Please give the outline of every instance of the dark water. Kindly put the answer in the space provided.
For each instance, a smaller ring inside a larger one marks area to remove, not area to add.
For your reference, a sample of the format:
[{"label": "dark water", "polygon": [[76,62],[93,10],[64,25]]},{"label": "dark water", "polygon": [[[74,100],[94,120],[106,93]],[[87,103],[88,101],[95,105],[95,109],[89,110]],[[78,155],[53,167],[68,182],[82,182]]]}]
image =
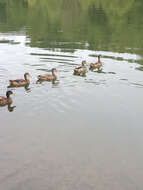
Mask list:
[{"label": "dark water", "polygon": [[[143,1],[139,0],[130,0],[124,1],[118,0],[111,0],[110,3],[105,0],[11,0],[0,0],[0,95],[5,95],[7,88],[9,79],[21,78],[26,71],[31,74],[31,83],[28,89],[22,88],[12,89],[15,93],[13,100],[13,106],[9,111],[7,106],[0,108],[0,189],[7,190],[95,190],[142,190],[143,184],[142,178],[143,176],[143,119],[142,115],[143,111],[143,23]],[[89,71],[85,77],[73,76],[73,69],[81,64],[81,60],[87,60],[88,64],[95,61],[100,53],[102,56],[103,67],[101,72],[93,72]],[[54,67],[59,70],[58,79],[55,83],[47,82],[40,84],[36,84],[37,75],[49,72]]]}]

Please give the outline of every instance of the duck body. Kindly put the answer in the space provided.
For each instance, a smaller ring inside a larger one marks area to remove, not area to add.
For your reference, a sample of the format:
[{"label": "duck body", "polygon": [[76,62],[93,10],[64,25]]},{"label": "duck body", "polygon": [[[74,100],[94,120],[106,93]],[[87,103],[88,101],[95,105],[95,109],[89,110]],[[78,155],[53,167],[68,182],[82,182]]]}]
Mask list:
[{"label": "duck body", "polygon": [[90,68],[91,70],[98,69],[98,70],[102,67],[102,63],[100,59],[101,57],[101,55],[99,55],[98,58],[98,62],[94,63],[92,63],[90,64]]},{"label": "duck body", "polygon": [[29,73],[25,73],[24,75],[24,79],[23,79],[9,80],[10,86],[13,87],[18,87],[25,86],[30,84],[30,81],[28,77],[31,75]]},{"label": "duck body", "polygon": [[57,80],[57,77],[55,73],[56,72],[58,71],[54,68],[52,70],[52,74],[48,74],[40,75],[38,77],[38,81],[52,81]]},{"label": "duck body", "polygon": [[78,67],[74,69],[74,75],[83,75],[87,72],[86,61],[82,61],[82,66]]},{"label": "duck body", "polygon": [[9,80],[10,84],[10,86],[17,87],[25,86],[26,85],[30,84],[30,82],[28,81],[23,80],[25,79],[19,79],[15,80]]},{"label": "duck body", "polygon": [[0,106],[4,106],[7,105],[12,104],[12,98],[9,96],[14,93],[11,91],[7,91],[6,96],[7,97],[0,96]]}]

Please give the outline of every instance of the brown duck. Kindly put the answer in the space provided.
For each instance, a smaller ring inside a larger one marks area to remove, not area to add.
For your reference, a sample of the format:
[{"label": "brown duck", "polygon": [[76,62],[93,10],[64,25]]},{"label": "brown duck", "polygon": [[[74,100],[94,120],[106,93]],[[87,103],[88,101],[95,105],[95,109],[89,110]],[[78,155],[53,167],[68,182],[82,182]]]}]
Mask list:
[{"label": "brown duck", "polygon": [[87,62],[86,61],[82,61],[82,66],[78,67],[74,69],[74,74],[77,75],[82,75],[86,73],[87,71],[87,67],[86,66]]},{"label": "brown duck", "polygon": [[24,75],[24,79],[23,79],[9,80],[11,88],[12,87],[18,87],[25,86],[30,84],[30,79],[29,81],[30,74],[29,73],[25,73]]},{"label": "brown duck", "polygon": [[11,91],[7,91],[6,93],[6,97],[0,96],[0,106],[4,106],[10,104],[12,104],[12,98],[9,96],[13,94],[13,92]]},{"label": "brown duck", "polygon": [[53,81],[57,79],[57,77],[55,73],[56,72],[58,72],[58,70],[54,68],[50,71],[52,71],[52,74],[48,74],[40,75],[38,77],[38,81]]},{"label": "brown duck", "polygon": [[91,70],[98,69],[98,70],[102,67],[102,63],[100,59],[101,59],[101,55],[98,55],[98,62],[94,63],[92,63],[90,64],[90,68]]}]

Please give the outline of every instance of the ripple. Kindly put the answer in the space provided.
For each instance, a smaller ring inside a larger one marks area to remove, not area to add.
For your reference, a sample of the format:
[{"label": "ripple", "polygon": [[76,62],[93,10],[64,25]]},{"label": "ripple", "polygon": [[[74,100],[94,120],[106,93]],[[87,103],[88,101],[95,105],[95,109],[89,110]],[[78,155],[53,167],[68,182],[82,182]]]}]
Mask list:
[{"label": "ripple", "polygon": [[143,67],[137,67],[136,70],[143,71]]},{"label": "ripple", "polygon": [[31,66],[36,67],[41,66],[45,66],[47,64],[30,64],[32,65],[28,64]]},{"label": "ripple", "polygon": [[143,88],[143,84],[137,83],[133,83],[132,81],[130,84],[134,86],[139,88]]},{"label": "ripple", "polygon": [[40,60],[49,60],[60,61],[64,62],[63,61],[69,62],[73,62],[73,60],[67,59],[58,59],[47,57],[45,58],[40,58]]},{"label": "ripple", "polygon": [[41,57],[46,56],[48,56],[59,57],[57,56],[62,57],[75,58],[77,58],[77,56],[70,55],[66,55],[60,54],[62,55],[54,54],[46,54],[42,53],[44,54],[40,53],[30,53],[31,55],[36,56],[43,56]]},{"label": "ripple", "polygon": [[125,81],[128,81],[128,79],[123,79],[125,78],[119,80]]},{"label": "ripple", "polygon": [[90,71],[94,73],[95,71],[95,73],[104,74],[113,74],[113,75],[117,73],[115,72],[111,72],[113,71],[108,72],[104,72],[101,68],[101,70],[92,70]]},{"label": "ripple", "polygon": [[50,69],[40,68],[39,69],[35,69],[37,70],[47,72],[51,72],[51,70]]}]

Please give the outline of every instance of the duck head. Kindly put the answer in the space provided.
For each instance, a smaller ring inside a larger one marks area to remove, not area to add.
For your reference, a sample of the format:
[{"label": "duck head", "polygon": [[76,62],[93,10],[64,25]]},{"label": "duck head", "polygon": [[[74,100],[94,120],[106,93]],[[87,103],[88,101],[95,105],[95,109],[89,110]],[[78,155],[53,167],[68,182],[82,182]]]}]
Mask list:
[{"label": "duck head", "polygon": [[6,93],[6,97],[9,98],[11,94],[12,96],[13,92],[11,91],[7,91]]},{"label": "duck head", "polygon": [[84,66],[88,63],[85,61],[86,60],[82,61],[82,66]]},{"label": "duck head", "polygon": [[55,74],[55,72],[58,72],[56,68],[52,68],[51,72],[52,70],[52,74]]},{"label": "duck head", "polygon": [[29,73],[25,73],[24,76],[25,80],[29,80],[27,79],[31,76],[30,75]]}]

